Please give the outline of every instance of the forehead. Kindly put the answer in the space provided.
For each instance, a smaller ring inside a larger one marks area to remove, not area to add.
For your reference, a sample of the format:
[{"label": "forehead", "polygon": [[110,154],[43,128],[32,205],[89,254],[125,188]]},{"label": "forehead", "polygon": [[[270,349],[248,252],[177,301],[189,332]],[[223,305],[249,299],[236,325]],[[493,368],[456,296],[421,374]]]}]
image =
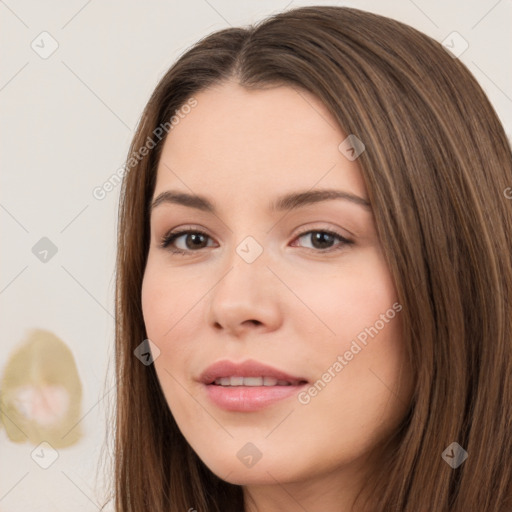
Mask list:
[{"label": "forehead", "polygon": [[207,89],[193,96],[198,104],[181,118],[166,138],[158,167],[155,194],[170,187],[199,193],[216,190],[228,195],[233,193],[250,194],[277,189],[311,188],[321,179],[321,186],[341,186],[356,194],[365,195],[364,186],[357,161],[350,161],[339,151],[338,146],[347,136],[339,126],[334,117],[316,96],[295,87],[285,86],[254,90],[249,90],[230,82]]}]

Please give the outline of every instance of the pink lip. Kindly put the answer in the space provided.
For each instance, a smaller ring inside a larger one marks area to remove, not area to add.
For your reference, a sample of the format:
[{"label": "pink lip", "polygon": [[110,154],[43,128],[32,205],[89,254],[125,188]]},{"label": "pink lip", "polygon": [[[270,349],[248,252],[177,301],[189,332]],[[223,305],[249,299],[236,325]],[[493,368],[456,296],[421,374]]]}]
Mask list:
[{"label": "pink lip", "polygon": [[[291,375],[277,369],[252,360],[248,360],[242,363],[235,363],[227,360],[223,360],[215,363],[207,368],[201,375],[199,379],[203,384],[208,397],[219,407],[229,411],[247,412],[259,410],[276,402],[296,394],[307,384],[307,380],[301,377]],[[233,376],[256,377],[271,377],[296,383],[298,385],[277,386],[240,386],[226,387],[215,385],[214,381],[218,378]]]}]

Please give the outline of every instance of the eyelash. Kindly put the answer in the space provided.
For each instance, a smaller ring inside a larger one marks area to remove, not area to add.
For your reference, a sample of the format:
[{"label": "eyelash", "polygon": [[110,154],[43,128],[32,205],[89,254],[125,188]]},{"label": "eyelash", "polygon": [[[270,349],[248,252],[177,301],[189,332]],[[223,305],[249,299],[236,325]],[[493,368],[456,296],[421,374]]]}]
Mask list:
[{"label": "eyelash", "polygon": [[[200,252],[203,248],[196,250],[183,250],[169,247],[176,239],[185,234],[198,234],[210,238],[208,234],[200,230],[194,229],[184,229],[179,231],[167,233],[161,240],[159,247],[167,250],[174,254],[185,255],[196,252]],[[329,253],[341,250],[346,246],[355,243],[336,232],[326,229],[309,229],[297,234],[296,238],[300,238],[305,235],[313,233],[325,233],[339,239],[342,243],[336,247],[327,249],[317,249],[305,248],[314,252],[322,254]]]}]

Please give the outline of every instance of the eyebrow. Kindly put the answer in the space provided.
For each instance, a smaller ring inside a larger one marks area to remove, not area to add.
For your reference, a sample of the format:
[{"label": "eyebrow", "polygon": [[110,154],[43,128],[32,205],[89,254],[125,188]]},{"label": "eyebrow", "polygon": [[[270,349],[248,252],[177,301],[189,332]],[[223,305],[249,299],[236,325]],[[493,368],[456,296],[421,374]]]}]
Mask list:
[{"label": "eyebrow", "polygon": [[[279,197],[268,205],[271,212],[277,212],[288,210],[298,209],[304,206],[329,200],[339,199],[348,201],[354,204],[361,206],[367,210],[371,210],[370,203],[363,198],[349,192],[331,189],[318,189],[292,193]],[[158,195],[151,205],[151,212],[158,206],[165,203],[177,204],[185,206],[214,214],[218,213],[215,206],[209,199],[204,196],[169,190],[163,192]]]}]

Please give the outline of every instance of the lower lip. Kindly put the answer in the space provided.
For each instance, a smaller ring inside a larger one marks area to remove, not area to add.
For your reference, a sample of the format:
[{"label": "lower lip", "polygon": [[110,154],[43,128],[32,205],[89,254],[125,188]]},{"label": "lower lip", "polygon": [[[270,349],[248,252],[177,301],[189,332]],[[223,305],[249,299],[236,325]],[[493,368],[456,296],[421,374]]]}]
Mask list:
[{"label": "lower lip", "polygon": [[276,386],[234,386],[230,387],[211,384],[212,385],[204,385],[209,398],[219,407],[229,411],[248,412],[260,410],[274,403],[298,394],[308,383],[300,385]]}]

